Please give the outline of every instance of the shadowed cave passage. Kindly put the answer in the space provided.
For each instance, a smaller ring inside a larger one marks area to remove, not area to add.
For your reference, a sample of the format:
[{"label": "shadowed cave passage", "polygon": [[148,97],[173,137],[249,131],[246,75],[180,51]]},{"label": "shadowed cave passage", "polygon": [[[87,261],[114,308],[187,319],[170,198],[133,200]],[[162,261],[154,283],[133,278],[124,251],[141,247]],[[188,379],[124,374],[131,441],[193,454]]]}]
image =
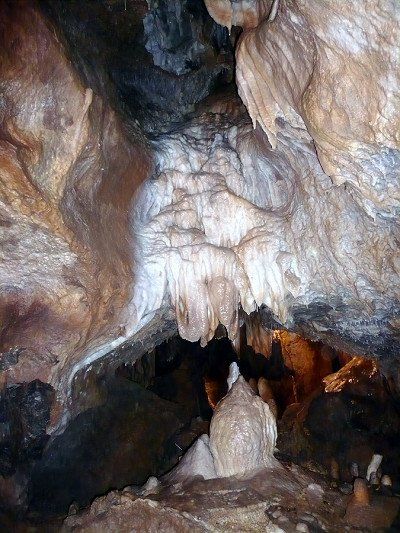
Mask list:
[{"label": "shadowed cave passage", "polygon": [[[311,342],[284,330],[270,331],[270,339],[264,347],[265,354],[257,353],[246,342],[246,327],[242,326],[241,342],[238,354],[227,337],[215,338],[204,348],[175,336],[140,358],[134,364],[124,363],[111,374],[92,374],[89,390],[93,406],[73,419],[62,434],[53,438],[46,446],[42,442],[39,454],[28,456],[34,464],[26,489],[28,498],[27,516],[34,521],[65,516],[70,508],[87,507],[96,496],[129,486],[135,492],[151,476],[161,477],[175,466],[198,436],[208,432],[213,409],[228,391],[227,380],[230,364],[236,360],[243,376],[257,394],[277,412],[278,439],[276,456],[283,461],[294,462],[345,488],[353,480],[356,463],[360,477],[365,475],[373,453],[383,454],[380,474],[391,476],[394,492],[399,491],[400,467],[396,444],[400,434],[399,396],[391,392],[387,382],[374,361],[348,355],[317,342]],[[20,411],[9,411],[9,419],[3,423],[15,428],[24,415],[24,404],[19,403]],[[19,469],[24,459],[15,460],[14,471]],[[1,449],[3,464],[6,451],[3,445]],[[3,467],[3,475],[10,475],[14,470],[6,472]],[[32,430],[37,428],[35,421]]]},{"label": "shadowed cave passage", "polygon": [[226,381],[230,362],[236,357],[230,342],[226,338],[211,343],[204,349],[196,343],[190,343],[177,337],[173,337],[132,364],[127,363],[117,368],[112,375],[94,375],[90,396],[98,405],[80,414],[71,422],[63,433],[52,441],[33,470],[30,491],[30,510],[37,515],[48,515],[66,514],[72,502],[85,507],[97,496],[115,488],[143,484],[149,476],[160,476],[172,468],[199,434],[207,433],[212,410],[208,402],[204,382],[208,378],[215,380],[220,398],[227,392]]}]

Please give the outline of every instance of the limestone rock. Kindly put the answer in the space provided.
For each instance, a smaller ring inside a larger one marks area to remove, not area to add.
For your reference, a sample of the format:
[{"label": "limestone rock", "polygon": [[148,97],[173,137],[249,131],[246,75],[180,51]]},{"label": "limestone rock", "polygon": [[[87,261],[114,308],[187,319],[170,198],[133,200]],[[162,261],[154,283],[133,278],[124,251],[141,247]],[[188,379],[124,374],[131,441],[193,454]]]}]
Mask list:
[{"label": "limestone rock", "polygon": [[274,148],[280,128],[279,117],[284,116],[293,123],[304,124],[313,138],[323,169],[337,186],[346,185],[356,201],[372,216],[396,217],[399,205],[397,168],[399,163],[399,99],[398,38],[400,23],[400,8],[397,2],[389,0],[378,2],[372,0],[348,4],[331,0],[318,1],[293,0],[281,3],[279,15],[272,25],[265,17],[254,31],[243,34],[237,53],[237,79],[240,93],[254,122],[260,124]]},{"label": "limestone rock", "polygon": [[217,406],[210,425],[210,447],[214,460],[216,472],[219,477],[226,477],[241,474],[245,474],[255,469],[274,465],[276,462],[273,456],[277,435],[275,418],[267,404],[253,392],[243,377],[239,377],[226,396]]},{"label": "limestone rock", "polygon": [[213,457],[211,454],[209,444],[209,438],[207,434],[204,434],[197,439],[182,458],[177,466],[168,474],[163,478],[163,482],[170,484],[186,482],[198,476],[202,477],[207,480],[217,477],[214,465]]},{"label": "limestone rock", "polygon": [[273,4],[277,4],[277,0],[249,0],[204,0],[210,15],[220,24],[227,27],[230,32],[233,26],[240,26],[246,29],[255,28],[271,11]]},{"label": "limestone rock", "polygon": [[[92,361],[112,348],[112,342],[128,333],[126,310],[131,298],[133,256],[127,243],[130,233],[128,209],[137,186],[151,172],[151,153],[141,134],[133,129],[129,136],[122,123],[110,106],[81,81],[55,31],[34,2],[2,2],[0,16],[2,60],[0,64],[1,95],[0,146],[0,235],[2,243],[0,254],[0,288],[1,360],[7,360],[0,373],[0,387],[38,379],[55,387],[60,405],[53,406],[52,423],[58,425],[74,375],[86,357]],[[9,356],[13,350],[19,354],[12,362]]]},{"label": "limestone rock", "polygon": [[[284,531],[295,531],[297,523],[308,524],[310,530],[321,530],[331,533],[348,530],[349,523],[344,518],[348,496],[344,496],[339,490],[331,488],[327,483],[317,484],[311,473],[299,468],[262,469],[255,477],[243,479],[233,477],[206,481],[197,479],[180,492],[172,491],[167,487],[155,496],[144,499],[115,491],[104,497],[97,498],[88,509],[76,515],[69,516],[64,522],[62,532],[83,531],[87,532],[108,531],[128,532],[135,531],[205,532],[241,532],[256,533],[263,531],[270,533],[280,533]],[[359,508],[363,527],[368,528],[366,518],[378,529],[392,522],[399,506],[397,498],[386,498],[377,501],[375,506]]]}]

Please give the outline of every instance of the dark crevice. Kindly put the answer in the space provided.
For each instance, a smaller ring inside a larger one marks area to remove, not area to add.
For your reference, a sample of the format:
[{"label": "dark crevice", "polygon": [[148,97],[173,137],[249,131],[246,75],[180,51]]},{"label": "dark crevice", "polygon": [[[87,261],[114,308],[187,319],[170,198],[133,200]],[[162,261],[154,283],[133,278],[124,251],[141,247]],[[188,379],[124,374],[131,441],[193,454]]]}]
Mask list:
[{"label": "dark crevice", "polygon": [[183,122],[202,100],[214,92],[233,85],[234,59],[233,47],[227,30],[216,24],[209,15],[202,1],[182,0],[150,2],[149,8],[145,0],[120,0],[113,2],[105,0],[93,0],[89,2],[56,0],[41,0],[40,4],[44,12],[55,25],[70,57],[80,73],[85,84],[107,101],[130,123],[137,121],[146,134],[153,135],[167,131]]}]

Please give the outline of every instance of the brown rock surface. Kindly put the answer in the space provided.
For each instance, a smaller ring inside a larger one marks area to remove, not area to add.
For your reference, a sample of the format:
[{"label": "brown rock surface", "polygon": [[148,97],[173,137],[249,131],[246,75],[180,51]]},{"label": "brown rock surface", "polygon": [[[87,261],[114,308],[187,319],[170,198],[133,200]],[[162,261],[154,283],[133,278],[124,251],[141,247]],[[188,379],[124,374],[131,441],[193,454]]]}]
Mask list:
[{"label": "brown rock surface", "polygon": [[399,204],[397,171],[399,142],[399,98],[398,39],[400,24],[400,9],[398,3],[388,0],[345,3],[334,0],[287,0],[281,2],[278,15],[272,24],[265,17],[255,29],[244,34],[237,51],[237,78],[240,94],[248,109],[254,124],[258,122],[266,133],[271,144],[275,148],[279,130],[278,117],[283,116],[293,123],[304,124],[314,140],[321,165],[336,186],[345,185],[349,187],[356,201],[374,217],[379,213],[392,218]]},{"label": "brown rock surface", "polygon": [[[173,307],[182,337],[206,343],[221,322],[232,339],[237,337],[240,305],[247,313],[260,310],[261,326],[267,326],[272,316],[282,326],[350,351],[384,357],[397,355],[399,296],[398,228],[399,107],[398,35],[400,11],[396,1],[339,3],[332,0],[292,0],[207,3],[213,16],[228,26],[241,23],[245,29],[237,47],[237,80],[240,94],[255,127],[233,92],[206,100],[196,112],[192,112],[216,79],[206,69],[193,74],[183,52],[170,58],[168,24],[163,24],[163,48],[156,41],[158,16],[147,19],[147,44],[157,68],[170,68],[160,101],[166,101],[170,92],[173,107],[185,107],[185,124],[171,129],[175,114],[157,136],[161,120],[147,127],[154,135],[152,151],[134,124],[128,131],[104,97],[78,76],[61,36],[32,1],[0,2],[0,387],[38,379],[57,390],[57,404],[53,405],[50,431],[66,421],[66,401],[72,415],[97,398],[96,380],[89,377],[94,364],[100,373],[127,356],[133,359],[158,342],[157,331],[167,337],[176,326],[170,315]],[[180,70],[187,73],[185,98],[172,98]],[[139,69],[134,73],[150,87],[158,81]],[[319,400],[335,416],[337,397]],[[228,67],[220,57],[211,69],[217,77]],[[187,519],[174,514],[170,522],[184,529]],[[226,507],[209,519],[219,526]],[[187,16],[192,37],[197,35],[196,24]],[[258,506],[257,515],[266,527],[270,524]],[[260,344],[271,343],[269,335],[254,338]],[[192,46],[194,64],[201,45]],[[73,387],[75,375],[80,375],[81,387]],[[210,47],[205,55],[212,59],[215,51]],[[368,390],[364,380],[357,389]],[[368,387],[377,376],[369,375]],[[313,385],[304,382],[304,392]],[[227,51],[221,43],[221,56]]]},{"label": "brown rock surface", "polygon": [[[398,121],[396,53],[399,10],[393,1],[354,3],[348,8],[332,1],[281,0],[275,20],[267,20],[273,2],[235,2],[236,16],[246,28],[237,48],[237,77],[240,93],[256,129],[233,92],[206,100],[181,128],[168,131],[153,141],[154,154],[133,126],[128,133],[108,103],[80,80],[59,37],[33,2],[3,2],[1,8],[0,207],[1,214],[0,287],[0,386],[37,379],[56,388],[58,403],[52,411],[52,428],[60,422],[68,396],[76,412],[83,404],[82,386],[73,391],[74,376],[79,374],[84,385],[95,362],[101,371],[122,356],[114,350],[125,340],[143,348],[157,341],[153,332],[163,329],[166,336],[174,327],[169,310],[174,308],[181,335],[190,340],[208,341],[222,322],[233,339],[238,334],[238,304],[248,313],[261,309],[261,325],[266,327],[272,314],[283,326],[350,351],[387,357],[397,354],[399,296],[398,229],[394,215],[398,205]],[[221,13],[233,3],[217,2]],[[159,51],[152,58],[164,59]]]},{"label": "brown rock surface", "polygon": [[[144,499],[127,492],[120,493],[114,492],[105,497],[96,499],[88,510],[76,516],[69,516],[64,523],[63,531],[116,531],[120,532],[137,531],[177,531],[254,532],[265,531],[269,532],[294,531],[298,523],[305,523],[316,530],[322,529],[327,532],[348,531],[355,531],[343,518],[346,507],[346,498],[336,489],[331,489],[320,477],[297,467],[293,466],[266,471],[262,470],[254,476],[245,480],[238,480],[233,477],[216,480],[196,481],[184,487],[166,488],[158,494]],[[371,512],[375,525],[386,524],[389,518],[393,519],[398,503],[395,498],[375,498],[375,506]]]},{"label": "brown rock surface", "polygon": [[[398,250],[393,216],[396,203],[396,103],[395,36],[399,10],[389,2],[354,4],[346,11],[330,0],[308,2],[289,0],[280,2],[276,19],[267,21],[273,2],[234,3],[246,26],[237,51],[237,76],[239,91],[254,123],[263,126],[253,131],[245,111],[233,94],[207,100],[182,129],[165,134],[153,142],[158,165],[153,180],[145,180],[153,171],[151,152],[135,128],[128,134],[109,105],[81,82],[54,30],[32,3],[4,2],[1,14],[2,33],[1,184],[2,240],[0,280],[1,288],[1,385],[40,378],[56,387],[60,406],[70,392],[74,377],[144,327],[160,329],[172,303],[182,337],[207,342],[221,321],[232,339],[238,334],[238,304],[248,313],[261,308],[263,327],[271,313],[285,326],[310,337],[326,340],[341,348],[380,356],[393,355],[398,334]],[[61,408],[53,408],[53,424],[60,418]],[[141,181],[146,185],[132,198]],[[337,88],[337,71],[343,83]],[[230,2],[217,3],[225,9]]]},{"label": "brown rock surface", "polygon": [[332,364],[329,358],[325,358],[321,352],[321,346],[290,332],[284,331],[280,331],[279,335],[282,351],[282,356],[286,367],[293,371],[293,385],[296,397],[292,401],[298,401],[304,399],[320,386],[322,378],[332,372]]},{"label": "brown rock surface", "polygon": [[400,419],[393,399],[390,394],[385,380],[374,361],[359,357],[355,357],[337,372],[324,378],[321,387],[300,404],[294,404],[288,407],[279,424],[277,448],[283,453],[287,453],[298,461],[309,460],[318,461],[330,470],[334,462],[342,480],[352,481],[351,464],[356,463],[359,476],[366,477],[368,465],[374,453],[383,455],[382,470],[397,479],[399,474],[396,445],[400,432]]},{"label": "brown rock surface", "polygon": [[128,136],[119,120],[107,104],[81,83],[53,29],[31,2],[2,2],[0,15],[2,60],[0,66],[1,93],[0,152],[0,176],[1,248],[0,273],[1,361],[14,349],[19,351],[19,359],[0,374],[1,385],[38,378],[53,385],[61,396],[66,393],[66,384],[72,367],[92,349],[122,336],[127,319],[121,315],[130,300],[132,280],[132,263],[129,242],[128,212],[133,193],[142,180],[146,178],[151,168],[150,152],[137,133]]}]

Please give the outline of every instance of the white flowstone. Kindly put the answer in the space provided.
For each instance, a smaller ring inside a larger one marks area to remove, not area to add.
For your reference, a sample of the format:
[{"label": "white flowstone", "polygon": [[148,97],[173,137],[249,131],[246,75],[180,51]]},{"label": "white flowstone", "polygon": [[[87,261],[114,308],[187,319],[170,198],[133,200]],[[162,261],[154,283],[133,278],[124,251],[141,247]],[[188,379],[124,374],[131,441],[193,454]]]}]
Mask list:
[{"label": "white flowstone", "polygon": [[143,496],[147,496],[151,494],[156,494],[159,490],[161,485],[160,484],[159,480],[154,476],[150,476],[146,482],[142,487],[140,491],[140,495]]},{"label": "white flowstone", "polygon": [[[157,141],[156,175],[141,186],[136,196],[132,216],[135,273],[130,315],[133,325],[142,327],[161,309],[174,308],[180,337],[206,345],[221,322],[233,342],[238,336],[239,306],[248,314],[265,305],[281,323],[290,326],[290,312],[295,301],[304,307],[318,300],[331,301],[333,307],[340,301],[346,302],[344,309],[351,309],[345,321],[354,335],[362,335],[364,325],[359,316],[368,318],[374,308],[378,314],[398,298],[399,264],[394,259],[398,253],[392,229],[383,219],[374,220],[356,204],[352,195],[344,187],[336,187],[322,169],[306,129],[281,118],[275,151],[271,149],[266,138],[259,130],[255,131],[242,109],[238,108],[237,116],[224,114],[223,101],[213,109],[198,116],[182,130],[164,136]],[[324,326],[319,326],[317,319],[313,324],[320,339],[324,338]],[[368,325],[369,334],[381,332],[386,322],[379,326]]]}]

